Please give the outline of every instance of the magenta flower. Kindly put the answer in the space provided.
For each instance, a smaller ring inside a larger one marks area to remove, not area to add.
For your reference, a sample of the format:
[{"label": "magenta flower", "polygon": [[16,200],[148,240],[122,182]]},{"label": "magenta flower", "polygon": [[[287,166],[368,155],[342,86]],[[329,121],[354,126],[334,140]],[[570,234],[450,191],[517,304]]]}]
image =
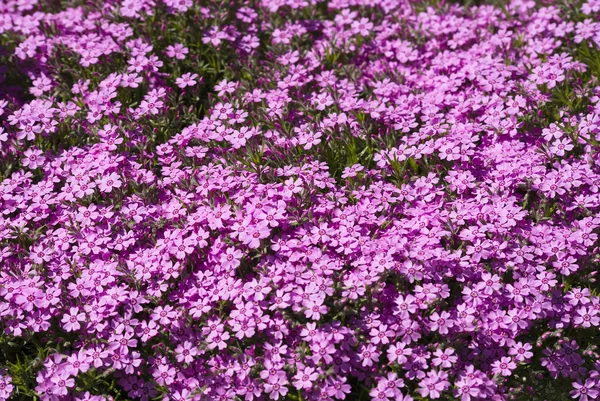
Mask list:
[{"label": "magenta flower", "polygon": [[294,377],[295,381],[293,383],[296,389],[300,390],[303,389],[308,389],[312,388],[313,384],[318,377],[318,374],[313,367],[306,367],[303,371],[298,371]]},{"label": "magenta flower", "polygon": [[326,306],[322,304],[322,301],[318,299],[314,300],[310,299],[305,303],[306,308],[304,312],[305,317],[309,319],[318,320],[320,319],[322,315],[326,314],[328,310]]},{"label": "magenta flower", "polygon": [[152,320],[157,321],[162,325],[166,325],[170,324],[172,320],[173,320],[177,317],[177,313],[172,306],[168,305],[164,307],[160,306],[156,307],[150,316]]},{"label": "magenta flower", "polygon": [[573,319],[573,321],[576,325],[580,325],[585,328],[593,326],[598,326],[600,323],[600,318],[598,315],[599,311],[594,308],[590,308],[582,307],[576,310],[576,314]]},{"label": "magenta flower", "polygon": [[160,364],[153,374],[154,377],[157,383],[161,385],[168,385],[173,383],[175,379],[176,372],[174,368],[167,365]]},{"label": "magenta flower", "polygon": [[23,166],[28,167],[31,169],[35,169],[38,167],[42,166],[44,162],[44,158],[41,151],[37,149],[28,149],[23,153],[24,157],[22,161]]},{"label": "magenta flower", "polygon": [[531,352],[532,346],[526,343],[517,342],[510,348],[509,354],[515,358],[515,360],[522,362],[532,357],[533,353]]},{"label": "magenta flower", "polygon": [[457,387],[454,392],[457,397],[460,397],[461,401],[472,401],[473,397],[477,397],[480,393],[480,391],[475,381],[467,378],[460,381],[456,383]]},{"label": "magenta flower", "polygon": [[176,358],[178,362],[191,363],[196,355],[198,355],[198,349],[192,345],[189,341],[185,341],[183,344],[179,344],[175,350],[177,354]]},{"label": "magenta flower", "polygon": [[0,398],[3,399],[9,399],[15,387],[12,383],[12,378],[3,371],[0,371]]},{"label": "magenta flower", "polygon": [[441,392],[445,390],[446,386],[446,383],[442,381],[439,381],[437,377],[430,376],[423,379],[419,382],[419,389],[417,390],[422,397],[428,397],[432,399],[440,398]]},{"label": "magenta flower", "polygon": [[433,331],[437,331],[441,334],[447,334],[450,328],[454,327],[454,321],[450,317],[451,315],[447,312],[443,311],[440,315],[435,311],[430,318],[432,322],[429,328]]},{"label": "magenta flower", "polygon": [[361,363],[363,367],[367,367],[371,366],[379,360],[380,353],[378,352],[376,347],[370,344],[365,346],[365,345],[361,346],[361,350],[360,355]]},{"label": "magenta flower", "polygon": [[572,385],[575,389],[570,392],[571,397],[580,401],[584,401],[597,399],[600,394],[597,381],[593,379],[589,379],[583,384],[580,382],[573,382]]},{"label": "magenta flower", "polygon": [[269,394],[269,399],[276,400],[280,399],[281,397],[285,397],[289,390],[286,385],[288,380],[283,379],[279,379],[278,381],[273,383],[269,382],[264,384],[264,387],[266,394]]},{"label": "magenta flower", "polygon": [[184,60],[186,56],[189,52],[189,49],[185,47],[181,44],[180,43],[176,43],[176,44],[168,46],[165,53],[170,57],[179,60]]},{"label": "magenta flower", "polygon": [[561,140],[557,140],[553,142],[551,148],[550,146],[550,150],[554,155],[559,156],[564,156],[566,152],[573,150],[574,147],[569,139],[563,139]]},{"label": "magenta flower", "polygon": [[503,376],[509,376],[512,374],[512,370],[516,369],[516,364],[512,360],[512,358],[508,357],[502,357],[500,360],[496,361],[492,364],[492,371],[496,374],[500,374]]},{"label": "magenta flower", "polygon": [[458,356],[454,355],[454,349],[448,348],[443,351],[439,349],[434,352],[435,357],[432,361],[434,366],[440,366],[444,368],[449,368],[458,360]]},{"label": "magenta flower", "polygon": [[186,73],[184,73],[181,77],[176,79],[176,83],[178,87],[182,88],[195,86],[197,83],[196,79],[198,78],[198,74]]},{"label": "magenta flower", "polygon": [[51,390],[53,394],[60,395],[60,396],[68,394],[68,388],[75,387],[75,381],[70,375],[66,373],[57,374],[56,376],[52,376],[51,380],[52,384]]},{"label": "magenta flower", "polygon": [[97,185],[101,192],[110,193],[115,188],[120,188],[122,185],[122,181],[117,173],[111,173],[106,176],[96,181]]},{"label": "magenta flower", "polygon": [[62,320],[63,326],[66,331],[73,331],[80,330],[81,326],[80,322],[86,321],[86,317],[85,313],[80,313],[79,308],[77,307],[70,307],[69,312],[64,314]]}]

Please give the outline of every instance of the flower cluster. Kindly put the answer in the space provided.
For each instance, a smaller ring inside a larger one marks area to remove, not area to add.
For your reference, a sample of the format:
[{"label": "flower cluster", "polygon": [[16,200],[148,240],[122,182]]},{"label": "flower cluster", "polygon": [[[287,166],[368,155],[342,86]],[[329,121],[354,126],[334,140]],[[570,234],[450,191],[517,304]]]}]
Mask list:
[{"label": "flower cluster", "polygon": [[33,0],[0,0],[0,395],[52,401],[149,400],[423,400],[596,399],[600,396],[599,325],[600,121],[600,2],[513,1],[464,7],[440,1],[336,0],[325,1],[271,0],[256,1],[124,0],[55,3]]}]

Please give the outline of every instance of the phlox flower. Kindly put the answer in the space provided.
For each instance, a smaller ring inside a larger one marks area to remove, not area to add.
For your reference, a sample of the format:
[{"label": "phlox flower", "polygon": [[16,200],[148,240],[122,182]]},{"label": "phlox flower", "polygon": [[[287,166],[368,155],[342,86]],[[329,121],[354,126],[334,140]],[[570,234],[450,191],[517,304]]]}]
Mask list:
[{"label": "phlox flower", "polygon": [[150,317],[152,320],[157,321],[162,325],[166,325],[170,324],[173,320],[177,318],[178,314],[176,310],[172,306],[168,305],[163,307],[159,306],[155,308]]},{"label": "phlox flower", "polygon": [[360,350],[359,357],[360,355],[361,365],[364,367],[369,367],[374,365],[374,363],[377,363],[379,359],[380,353],[374,345],[369,344],[367,345],[361,345]]},{"label": "phlox flower", "polygon": [[193,361],[195,356],[198,355],[198,349],[192,345],[192,343],[186,340],[183,344],[179,344],[175,350],[177,362],[181,362],[190,363]]},{"label": "phlox flower", "polygon": [[167,47],[165,52],[168,57],[174,58],[178,60],[184,60],[186,56],[189,52],[188,48],[183,46],[183,44],[177,43],[173,45],[170,45]]},{"label": "phlox flower", "polygon": [[434,357],[432,361],[434,366],[440,366],[444,368],[449,368],[458,360],[458,356],[454,355],[454,351],[452,348],[448,348],[444,350],[439,349],[434,352],[435,359]]},{"label": "phlox flower", "polygon": [[122,182],[118,174],[114,172],[103,177],[96,181],[97,185],[101,192],[110,193],[115,188],[121,188]]},{"label": "phlox flower", "polygon": [[32,169],[36,169],[44,164],[45,158],[41,155],[43,154],[41,150],[33,148],[29,148],[23,153],[24,157],[22,161],[23,166],[28,167]]},{"label": "phlox flower", "polygon": [[580,307],[582,308],[577,309],[576,314],[573,319],[573,321],[576,325],[580,325],[586,328],[593,326],[598,326],[600,323],[600,317],[598,317],[598,310],[594,308]]},{"label": "phlox flower", "polygon": [[229,40],[229,36],[224,32],[219,30],[217,26],[211,28],[207,35],[206,35],[202,38],[202,42],[205,44],[209,43],[216,47],[219,47],[222,41],[225,40]]},{"label": "phlox flower", "polygon": [[463,379],[456,383],[456,390],[455,388],[454,393],[458,398],[459,396],[461,401],[470,401],[474,398],[472,397],[476,397],[481,393],[477,385],[477,382],[471,379],[467,378]]},{"label": "phlox flower", "polygon": [[176,83],[178,87],[182,88],[182,89],[188,86],[191,87],[196,85],[197,83],[196,79],[198,78],[198,74],[186,73],[184,73],[181,77],[176,79]]},{"label": "phlox flower", "polygon": [[85,313],[80,313],[79,308],[77,307],[71,307],[68,313],[64,314],[62,320],[63,326],[66,331],[73,331],[80,330],[81,326],[80,322],[86,321],[86,317]]},{"label": "phlox flower", "polygon": [[296,389],[300,390],[303,389],[308,389],[312,388],[313,384],[318,377],[318,374],[313,367],[305,367],[303,370],[299,370],[294,377],[295,381],[293,383]]},{"label": "phlox flower", "polygon": [[75,387],[75,381],[67,372],[61,372],[63,373],[58,373],[52,376],[50,380],[52,384],[51,390],[53,394],[62,396],[68,394],[68,388]]},{"label": "phlox flower", "polygon": [[571,397],[575,399],[579,399],[579,401],[583,401],[594,400],[600,395],[600,389],[599,391],[597,380],[591,379],[587,379],[583,385],[580,381],[572,383],[573,388],[576,389],[570,392]]},{"label": "phlox flower", "polygon": [[522,362],[532,357],[533,353],[531,352],[532,346],[527,343],[523,344],[522,342],[517,342],[511,346],[509,351],[509,355],[513,356],[516,360]]},{"label": "phlox flower", "polygon": [[508,376],[512,375],[512,370],[516,369],[516,364],[512,360],[512,358],[508,357],[503,357],[499,360],[495,361],[492,365],[492,373],[499,374],[503,376]]},{"label": "phlox flower", "polygon": [[550,150],[554,155],[559,156],[564,156],[566,152],[571,151],[574,147],[570,140],[567,138],[561,140],[557,140],[553,142],[550,148]]}]

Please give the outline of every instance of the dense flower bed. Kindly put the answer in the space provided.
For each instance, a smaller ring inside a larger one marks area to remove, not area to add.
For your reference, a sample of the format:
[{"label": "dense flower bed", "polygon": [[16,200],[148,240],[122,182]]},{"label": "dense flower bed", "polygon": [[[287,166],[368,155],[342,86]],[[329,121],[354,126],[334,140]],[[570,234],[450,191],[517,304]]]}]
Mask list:
[{"label": "dense flower bed", "polygon": [[491,4],[396,0],[266,0],[254,1],[130,0],[86,1],[0,0],[0,399],[31,400],[399,400],[591,400],[600,396],[600,287],[598,283],[600,208],[600,1],[499,1]]}]

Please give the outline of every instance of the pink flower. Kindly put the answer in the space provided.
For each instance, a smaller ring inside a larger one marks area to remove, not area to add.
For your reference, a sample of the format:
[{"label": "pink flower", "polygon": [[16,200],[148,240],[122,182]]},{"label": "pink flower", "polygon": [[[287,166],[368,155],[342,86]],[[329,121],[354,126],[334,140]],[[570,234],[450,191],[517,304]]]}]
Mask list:
[{"label": "pink flower", "polygon": [[256,130],[245,126],[238,130],[234,130],[224,138],[231,143],[233,148],[238,149],[246,145],[247,140],[251,138],[257,134]]},{"label": "pink flower", "polygon": [[394,361],[401,365],[407,362],[409,358],[406,358],[412,354],[412,349],[406,347],[406,344],[402,342],[397,343],[392,345],[388,348],[387,355],[389,361]]},{"label": "pink flower", "polygon": [[322,314],[326,314],[328,310],[327,307],[317,300],[313,300],[309,299],[306,303],[306,308],[304,312],[305,317],[311,319],[315,320],[319,320]]},{"label": "pink flower", "polygon": [[287,351],[287,346],[280,343],[278,344],[273,345],[269,343],[265,343],[265,349],[270,358],[273,362],[281,362],[282,360],[282,355],[285,355]]},{"label": "pink flower", "polygon": [[583,327],[586,328],[593,326],[598,326],[600,323],[600,317],[598,317],[598,310],[594,308],[590,307],[582,307],[576,310],[576,314],[573,319],[574,323]]},{"label": "pink flower", "polygon": [[132,58],[127,62],[131,65],[129,65],[128,70],[130,72],[134,72],[139,73],[144,70],[145,67],[148,66],[149,61],[147,57],[142,55],[139,55],[138,57]]},{"label": "pink flower", "polygon": [[395,395],[392,389],[387,389],[384,384],[383,386],[380,382],[377,387],[372,389],[369,393],[369,394],[374,401],[385,401],[389,399],[395,399]]},{"label": "pink flower", "polygon": [[373,345],[369,344],[370,345],[364,345],[360,347],[360,351],[359,356],[361,360],[361,365],[364,367],[369,367],[374,365],[374,363],[377,363],[379,359],[380,353],[377,348]]},{"label": "pink flower", "polygon": [[87,372],[90,368],[90,364],[93,360],[85,353],[80,351],[80,352],[75,353],[68,357],[66,362],[70,364],[70,375],[76,376],[79,372],[83,372],[83,373]]},{"label": "pink flower", "polygon": [[318,374],[313,367],[306,367],[302,370],[299,370],[294,377],[295,381],[294,380],[293,385],[299,390],[304,389],[308,389],[312,388],[313,384],[316,380],[318,378]]},{"label": "pink flower", "polygon": [[147,96],[140,104],[140,109],[143,114],[149,113],[153,115],[157,115],[160,111],[159,109],[164,106],[164,102],[155,96]]},{"label": "pink flower", "polygon": [[98,187],[101,192],[109,193],[112,192],[113,188],[120,188],[122,185],[119,175],[116,173],[110,173],[109,175],[104,177],[97,181]]},{"label": "pink flower", "polygon": [[43,165],[45,159],[42,155],[42,151],[38,149],[34,148],[30,148],[25,151],[24,154],[25,157],[22,160],[23,166],[28,167],[32,169],[36,169],[38,167]]},{"label": "pink flower", "polygon": [[436,311],[430,318],[431,322],[430,329],[433,331],[437,331],[441,334],[445,334],[449,333],[449,328],[452,328],[454,325],[454,321],[450,317],[452,316],[448,312],[444,311],[439,314]]},{"label": "pink flower", "polygon": [[447,382],[441,381],[436,377],[430,374],[429,377],[425,378],[419,382],[419,389],[417,390],[422,397],[428,397],[432,399],[440,398],[441,392],[445,390]]},{"label": "pink flower", "polygon": [[49,91],[52,89],[51,80],[43,73],[41,73],[41,76],[33,80],[32,85],[29,90],[34,96],[40,96],[44,93]]},{"label": "pink flower", "polygon": [[165,52],[169,57],[173,58],[173,57],[179,60],[183,60],[185,59],[185,55],[189,53],[189,49],[185,47],[181,44],[180,43],[176,43],[176,44],[171,46],[171,45],[166,48],[166,52]]},{"label": "pink flower", "polygon": [[198,78],[198,74],[184,73],[181,77],[176,79],[176,84],[182,89],[188,86],[191,87],[196,85],[197,83],[196,78]]},{"label": "pink flower", "polygon": [[582,305],[586,305],[590,303],[590,297],[592,294],[588,288],[573,288],[567,293],[565,297],[569,304],[573,306]]},{"label": "pink flower", "polygon": [[252,299],[255,301],[263,301],[268,293],[269,294],[272,290],[267,281],[263,279],[260,282],[255,279],[244,285],[244,293],[248,299]]},{"label": "pink flower", "polygon": [[265,207],[261,210],[255,212],[255,217],[268,225],[268,226],[273,227],[277,227],[280,225],[279,220],[284,220],[285,218],[284,210],[280,208],[280,204],[278,207],[268,206]]},{"label": "pink flower", "polygon": [[572,385],[576,390],[571,391],[570,394],[572,398],[579,398],[579,401],[596,400],[600,393],[596,380],[590,378],[583,384],[580,382],[573,382]]},{"label": "pink flower", "polygon": [[554,67],[550,67],[550,68],[547,72],[544,78],[545,78],[548,88],[551,89],[555,87],[557,83],[564,81],[565,77],[564,72],[562,69]]},{"label": "pink flower", "polygon": [[68,395],[68,388],[74,387],[75,381],[68,373],[62,372],[55,375],[51,377],[52,389],[52,393],[56,395]]},{"label": "pink flower", "polygon": [[265,383],[264,388],[266,393],[269,394],[269,398],[273,400],[277,400],[281,397],[286,395],[289,391],[287,387],[283,385],[278,382],[272,384],[270,383]]},{"label": "pink flower", "polygon": [[224,32],[220,31],[217,27],[212,27],[210,31],[207,35],[202,38],[202,42],[205,44],[211,43],[214,47],[219,47],[222,41],[224,40],[228,40],[230,39],[228,35]]},{"label": "pink flower", "polygon": [[260,240],[269,237],[270,233],[270,230],[267,224],[262,223],[252,226],[248,226],[246,230],[239,235],[239,239],[250,248],[255,249],[260,246]]},{"label": "pink flower", "polygon": [[157,328],[158,326],[154,320],[152,320],[148,322],[146,321],[142,321],[142,322],[136,331],[136,332],[144,342],[158,334],[158,330]]},{"label": "pink flower", "polygon": [[518,95],[513,98],[514,99],[509,99],[507,102],[507,106],[506,111],[507,109],[508,114],[514,115],[519,113],[521,108],[524,108],[526,104],[526,100],[522,96]]},{"label": "pink flower", "polygon": [[557,140],[553,142],[551,148],[550,146],[550,150],[554,155],[559,156],[564,156],[566,152],[571,151],[574,147],[570,140],[567,138],[565,138],[561,140]]},{"label": "pink flower", "polygon": [[173,242],[170,248],[171,253],[175,255],[180,260],[184,259],[187,255],[193,253],[194,249],[197,244],[191,237],[185,238],[177,237]]},{"label": "pink flower", "polygon": [[349,178],[356,177],[358,172],[364,170],[364,166],[357,164],[354,165],[349,167],[345,168],[342,175],[342,178]]},{"label": "pink flower", "polygon": [[1,370],[0,371],[0,399],[5,400],[7,400],[11,398],[10,396],[15,388],[13,384],[12,383],[12,377],[6,374],[4,374],[5,372]]},{"label": "pink flower", "polygon": [[171,366],[160,364],[158,368],[153,374],[157,383],[160,385],[169,385],[173,383],[176,374],[176,370]]},{"label": "pink flower", "polygon": [[42,127],[40,124],[30,123],[26,123],[19,125],[19,131],[17,134],[17,139],[26,139],[31,141],[35,139],[36,135],[37,134],[42,132]]},{"label": "pink flower", "polygon": [[150,317],[152,320],[157,321],[162,325],[167,325],[173,320],[177,318],[178,314],[176,310],[172,306],[168,305],[164,307],[160,306],[155,308]]},{"label": "pink flower", "polygon": [[512,355],[517,361],[522,362],[532,357],[533,353],[529,351],[533,348],[530,344],[526,343],[517,342],[511,346],[509,351],[509,355]]},{"label": "pink flower", "polygon": [[236,319],[232,326],[232,330],[235,334],[235,337],[239,339],[247,338],[251,338],[256,332],[255,328],[256,326],[254,320],[250,319],[244,319],[242,320]]},{"label": "pink flower", "polygon": [[240,259],[243,254],[240,250],[232,247],[228,247],[225,253],[220,256],[220,261],[223,267],[227,270],[235,268],[240,265]]},{"label": "pink flower", "polygon": [[65,330],[68,331],[74,331],[79,330],[81,327],[80,321],[81,322],[85,321],[86,317],[85,313],[80,313],[78,307],[72,307],[69,309],[69,313],[65,313],[61,321]]},{"label": "pink flower", "polygon": [[224,79],[214,86],[214,90],[218,92],[218,96],[221,97],[225,96],[225,94],[230,94],[235,92],[235,90],[238,86],[239,85],[235,82],[229,82],[225,79]]},{"label": "pink flower", "polygon": [[512,370],[516,369],[516,364],[512,360],[512,358],[508,357],[502,357],[500,360],[496,361],[492,364],[492,372],[496,374],[500,374],[503,376],[509,376],[512,374]]},{"label": "pink flower", "polygon": [[458,360],[458,356],[454,355],[454,351],[452,348],[448,348],[443,351],[439,349],[434,352],[435,357],[432,361],[434,366],[440,366],[444,368],[449,368]]},{"label": "pink flower", "polygon": [[316,105],[316,109],[319,110],[323,110],[334,103],[332,97],[328,93],[324,92],[321,93],[315,96],[312,102]]},{"label": "pink flower", "polygon": [[293,131],[299,132],[298,143],[300,145],[304,145],[303,147],[306,151],[317,145],[321,142],[322,132],[315,132],[305,129],[300,130],[297,126]]},{"label": "pink flower", "polygon": [[126,87],[135,88],[139,87],[139,84],[143,82],[143,78],[136,73],[131,73],[129,74],[123,74],[123,75],[121,79],[120,84],[122,87]]},{"label": "pink flower", "polygon": [[176,358],[178,362],[190,363],[194,360],[194,356],[198,355],[198,348],[194,347],[192,343],[186,340],[183,344],[179,344],[175,350],[176,354]]},{"label": "pink flower", "polygon": [[302,192],[303,188],[303,183],[302,179],[299,178],[295,180],[292,178],[290,178],[284,182],[283,192],[283,196],[287,198],[291,197],[294,193],[295,194]]},{"label": "pink flower", "polygon": [[461,401],[471,401],[472,397],[477,397],[480,392],[478,388],[478,383],[472,379],[466,378],[468,379],[463,379],[456,383],[456,387],[455,394],[461,397]]},{"label": "pink flower", "polygon": [[207,339],[208,343],[207,348],[210,349],[218,348],[219,350],[223,350],[228,346],[226,341],[230,339],[230,333],[226,332],[215,332],[211,333]]}]

